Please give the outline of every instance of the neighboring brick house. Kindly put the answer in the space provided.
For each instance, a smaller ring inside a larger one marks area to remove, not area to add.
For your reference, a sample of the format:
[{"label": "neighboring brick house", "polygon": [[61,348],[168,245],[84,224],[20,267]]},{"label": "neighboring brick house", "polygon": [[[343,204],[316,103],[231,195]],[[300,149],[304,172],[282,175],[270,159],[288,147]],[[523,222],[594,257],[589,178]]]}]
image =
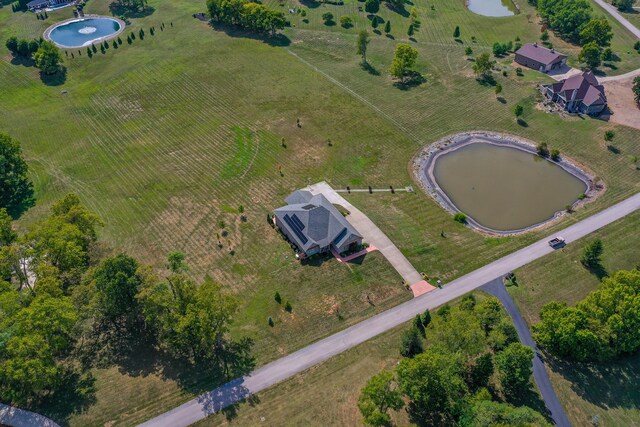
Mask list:
[{"label": "neighboring brick house", "polygon": [[544,47],[540,46],[536,43],[523,45],[519,50],[515,52],[515,62],[521,65],[546,73],[552,70],[563,68],[566,64],[567,56],[557,52],[553,49],[548,49]]},{"label": "neighboring brick house", "polygon": [[584,72],[581,74],[572,76],[559,82],[552,84],[542,85],[541,92],[550,100],[554,102],[568,112],[594,115],[598,115],[607,108],[607,100],[603,86],[599,84],[595,76],[590,72]]},{"label": "neighboring brick house", "polygon": [[314,195],[310,192],[305,190],[297,190],[285,199],[288,205],[274,210],[275,223],[280,230],[298,249],[300,257],[305,258],[320,253],[327,252],[332,249],[341,254],[362,244],[362,237],[335,207],[321,194]]}]

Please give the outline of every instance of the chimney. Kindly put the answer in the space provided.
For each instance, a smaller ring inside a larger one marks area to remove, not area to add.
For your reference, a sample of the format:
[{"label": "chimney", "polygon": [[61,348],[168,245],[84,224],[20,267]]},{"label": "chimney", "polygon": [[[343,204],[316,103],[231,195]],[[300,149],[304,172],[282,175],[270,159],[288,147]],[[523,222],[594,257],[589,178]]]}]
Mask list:
[{"label": "chimney", "polygon": [[534,47],[538,47],[538,46],[537,42],[534,42]]},{"label": "chimney", "polygon": [[555,53],[555,52],[554,48],[551,48],[550,52],[551,50],[551,53]]}]

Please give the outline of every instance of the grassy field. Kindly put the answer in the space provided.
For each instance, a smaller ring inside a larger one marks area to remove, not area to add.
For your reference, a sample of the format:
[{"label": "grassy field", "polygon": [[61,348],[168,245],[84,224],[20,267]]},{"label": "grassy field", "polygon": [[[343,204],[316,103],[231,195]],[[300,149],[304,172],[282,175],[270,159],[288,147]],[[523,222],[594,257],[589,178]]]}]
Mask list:
[{"label": "grassy field", "polygon": [[[382,335],[261,393],[248,403],[244,403],[226,413],[217,414],[199,423],[199,427],[219,425],[241,426],[261,424],[268,425],[358,425],[360,418],[356,404],[359,391],[369,377],[382,369],[393,366],[398,360],[397,345],[403,326]],[[509,288],[528,323],[537,322],[539,309],[546,303],[553,299],[574,303],[596,288],[598,280],[577,263],[583,243],[597,237],[602,239],[605,245],[603,263],[610,271],[633,267],[640,259],[640,253],[634,243],[639,236],[640,213],[636,213],[570,246],[516,271],[520,286]],[[637,403],[640,392],[637,372],[640,362],[640,355],[609,364],[604,368],[593,366],[578,366],[553,360],[549,371],[554,387],[574,425],[589,425],[593,416],[600,416],[601,426],[632,426],[640,424],[640,408]],[[397,425],[406,424],[406,418],[397,418]],[[316,405],[315,402],[333,402],[326,405]],[[630,236],[629,230],[635,230]]]},{"label": "grassy field", "polygon": [[[553,299],[573,304],[582,299],[591,291],[596,289],[599,282],[598,278],[588,272],[579,261],[584,244],[597,238],[601,239],[604,245],[603,264],[607,271],[612,272],[622,269],[629,269],[640,265],[640,251],[637,242],[640,237],[640,213],[637,212],[583,239],[577,244],[569,246],[516,271],[519,286],[508,288],[518,304],[525,319],[531,324],[538,323],[541,307]],[[575,425],[587,425],[595,415],[599,417],[603,426],[630,426],[640,425],[640,383],[637,374],[640,363],[640,354],[602,365],[590,365],[571,363],[550,359],[547,364],[553,384],[570,418]]]},{"label": "grassy field", "polygon": [[[291,426],[295,425],[316,426],[353,426],[362,425],[362,418],[357,406],[360,391],[370,377],[385,369],[393,369],[401,359],[399,348],[401,333],[412,325],[405,324],[370,340],[256,395],[247,401],[200,421],[194,425],[198,427],[213,426]],[[406,408],[397,412],[389,411],[395,426],[411,425]],[[533,388],[525,402],[521,403],[539,410],[541,402],[538,393]],[[487,295],[479,291],[472,294],[480,301]],[[427,331],[425,347],[429,346],[429,335]],[[507,312],[503,310],[502,315],[508,320]],[[454,307],[459,300],[451,302]]]},{"label": "grassy field", "polygon": [[[415,1],[421,24],[411,43],[420,51],[418,67],[427,81],[415,88],[397,88],[386,74],[396,42],[405,41],[409,18],[382,8],[380,17],[391,20],[393,38],[374,34],[368,58],[378,74],[361,70],[353,48],[357,31],[370,24],[356,1],[341,6],[308,4],[308,24],[291,14],[292,25],[279,40],[259,40],[224,28],[215,30],[190,15],[204,10],[204,2],[150,0],[151,15],[132,19],[127,32],[166,24],[165,30],[89,59],[84,50],[68,52],[66,81],[42,83],[35,69],[14,62],[4,47],[0,47],[0,130],[22,142],[37,190],[38,205],[19,222],[23,227],[42,216],[52,201],[72,190],[107,223],[100,235],[108,251],[126,251],[162,270],[164,256],[173,249],[183,250],[196,278],[209,275],[238,294],[243,303],[231,333],[254,338],[256,361],[260,365],[409,298],[397,274],[379,254],[368,255],[362,264],[345,265],[329,261],[303,267],[293,259],[291,250],[266,223],[266,214],[281,204],[289,191],[323,179],[335,186],[402,187],[413,183],[406,165],[420,147],[450,133],[474,129],[505,131],[548,143],[592,169],[609,187],[603,197],[553,227],[565,226],[639,190],[639,174],[627,157],[640,154],[638,131],[590,119],[564,119],[535,110],[535,84],[547,78],[532,71],[517,78],[508,58],[501,63],[508,76],[496,76],[504,88],[505,105],[496,100],[492,88],[479,85],[472,76],[471,63],[462,54],[467,43],[476,53],[489,48],[494,41],[533,40],[540,33],[531,9],[525,5],[522,15],[503,19],[484,18],[464,10],[463,1]],[[487,239],[457,224],[425,194],[350,195],[348,199],[372,217],[421,271],[449,280],[528,243],[542,233],[515,238]],[[149,368],[140,376],[116,367],[94,371],[99,382],[94,404],[67,420],[72,425],[130,424],[161,412],[216,383],[213,379],[190,380]],[[0,36],[39,37],[46,27],[71,15],[70,8],[50,13],[47,22],[6,7],[0,9]],[[355,18],[355,28],[327,27],[319,17],[328,10]],[[606,129],[615,129],[618,155],[606,148],[602,136]],[[515,123],[512,111],[516,102],[525,105],[526,128]],[[90,0],[86,12],[108,14],[107,0]],[[289,316],[272,299],[276,290],[294,306]],[[640,60],[631,55],[620,63],[617,73],[640,66]],[[452,40],[454,26],[461,25],[463,45]],[[298,2],[269,3],[285,11]],[[274,329],[267,326],[268,315],[277,320]],[[242,221],[238,209],[241,204],[248,221]],[[616,40],[628,39],[617,27]],[[333,311],[339,305],[341,320]]]}]

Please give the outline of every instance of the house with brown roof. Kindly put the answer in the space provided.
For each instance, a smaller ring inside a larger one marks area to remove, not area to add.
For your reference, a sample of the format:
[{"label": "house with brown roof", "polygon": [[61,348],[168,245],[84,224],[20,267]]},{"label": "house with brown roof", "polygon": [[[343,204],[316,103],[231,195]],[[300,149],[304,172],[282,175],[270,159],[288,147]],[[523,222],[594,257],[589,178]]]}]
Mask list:
[{"label": "house with brown roof", "polygon": [[581,74],[575,75],[556,83],[544,85],[541,88],[542,93],[550,100],[554,102],[566,111],[573,113],[581,113],[593,115],[600,114],[607,106],[607,99],[605,94],[604,87],[600,85],[593,73],[589,71]]},{"label": "house with brown roof", "polygon": [[567,56],[557,52],[553,49],[548,49],[535,43],[531,43],[523,45],[515,54],[515,62],[521,65],[546,73],[552,70],[563,68],[566,64]]}]

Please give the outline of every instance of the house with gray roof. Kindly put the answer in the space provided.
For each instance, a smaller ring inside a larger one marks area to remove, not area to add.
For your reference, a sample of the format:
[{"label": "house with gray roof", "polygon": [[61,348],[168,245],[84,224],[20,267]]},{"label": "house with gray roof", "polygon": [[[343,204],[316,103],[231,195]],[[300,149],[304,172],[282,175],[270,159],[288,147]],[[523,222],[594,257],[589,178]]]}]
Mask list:
[{"label": "house with gray roof", "polygon": [[297,190],[285,199],[287,205],[274,210],[274,221],[283,234],[297,247],[300,257],[305,258],[320,253],[328,252],[333,249],[340,254],[356,248],[362,244],[362,237],[340,212],[328,200],[323,194],[314,195],[306,190]]},{"label": "house with gray roof", "polygon": [[581,74],[575,75],[556,83],[544,85],[542,85],[541,90],[548,99],[554,102],[568,112],[595,115],[599,114],[607,108],[607,100],[603,86],[601,86],[592,72],[584,72]]},{"label": "house with gray roof", "polygon": [[535,43],[527,43],[515,52],[515,62],[521,65],[546,73],[552,70],[563,68],[566,64],[567,56],[557,52],[553,49],[548,49]]}]

